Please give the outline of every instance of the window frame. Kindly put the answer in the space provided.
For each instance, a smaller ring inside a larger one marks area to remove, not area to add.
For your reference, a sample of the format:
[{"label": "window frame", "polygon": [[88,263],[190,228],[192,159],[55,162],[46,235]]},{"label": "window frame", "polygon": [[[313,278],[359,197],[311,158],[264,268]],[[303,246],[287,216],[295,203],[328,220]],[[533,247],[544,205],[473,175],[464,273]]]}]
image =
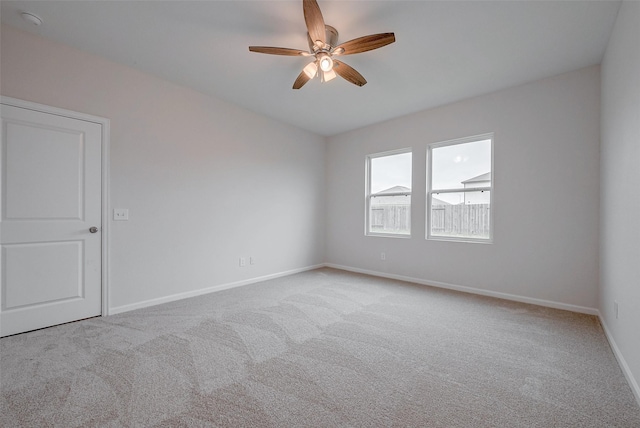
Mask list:
[{"label": "window frame", "polygon": [[[412,217],[410,214],[409,229],[409,234],[382,232],[375,232],[371,230],[371,201],[372,197],[371,188],[371,172],[372,174],[371,160],[377,158],[402,154],[407,153],[411,153],[411,192],[398,192],[386,194],[384,196],[408,196],[412,197],[413,187],[413,150],[411,146],[406,148],[398,149],[366,155],[365,162],[365,226],[364,231],[366,236],[384,237],[406,239],[411,238],[412,234]],[[413,201],[411,201],[410,212]]]},{"label": "window frame", "polygon": [[[494,201],[495,194],[494,189],[495,178],[494,173],[495,136],[493,132],[482,134],[427,144],[426,163],[426,199],[425,204],[426,208],[425,217],[425,240],[457,242],[493,244],[494,240],[494,220],[495,216]],[[490,186],[475,187],[471,188],[447,189],[440,189],[435,192],[432,188],[432,175],[433,171],[432,164],[433,157],[432,153],[433,149],[462,144],[482,141],[485,140],[491,140],[490,168],[491,178]],[[481,238],[463,237],[432,235],[432,198],[434,194],[445,193],[457,193],[476,192],[478,191],[490,191],[490,197],[489,238]]]}]

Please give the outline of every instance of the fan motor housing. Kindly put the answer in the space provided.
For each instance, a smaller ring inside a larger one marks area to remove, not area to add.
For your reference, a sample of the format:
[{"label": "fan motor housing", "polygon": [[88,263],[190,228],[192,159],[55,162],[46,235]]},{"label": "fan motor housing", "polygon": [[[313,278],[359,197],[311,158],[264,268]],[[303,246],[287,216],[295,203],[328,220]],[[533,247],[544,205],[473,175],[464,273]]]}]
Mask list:
[{"label": "fan motor housing", "polygon": [[[338,31],[333,27],[329,25],[325,25],[325,36],[326,44],[332,48],[337,46],[338,38]],[[309,47],[311,52],[314,52],[314,43],[311,39],[307,31],[307,36]]]}]

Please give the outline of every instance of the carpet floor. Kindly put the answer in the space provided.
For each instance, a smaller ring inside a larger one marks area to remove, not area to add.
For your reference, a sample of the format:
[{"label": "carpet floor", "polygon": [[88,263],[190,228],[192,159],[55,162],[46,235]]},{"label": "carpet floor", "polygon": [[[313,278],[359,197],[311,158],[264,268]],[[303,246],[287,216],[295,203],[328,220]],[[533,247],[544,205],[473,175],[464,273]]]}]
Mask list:
[{"label": "carpet floor", "polygon": [[618,365],[596,317],[324,268],[229,290],[103,318],[91,319],[0,339],[0,427],[73,427],[77,426],[140,427],[640,427],[640,409]]}]

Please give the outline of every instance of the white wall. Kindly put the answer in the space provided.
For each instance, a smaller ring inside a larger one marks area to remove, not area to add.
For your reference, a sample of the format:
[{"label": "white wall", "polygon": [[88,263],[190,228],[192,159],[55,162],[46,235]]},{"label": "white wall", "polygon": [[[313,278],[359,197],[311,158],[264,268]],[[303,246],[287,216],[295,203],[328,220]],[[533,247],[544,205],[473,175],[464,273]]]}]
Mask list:
[{"label": "white wall", "polygon": [[[327,263],[391,275],[400,275],[424,281],[476,288],[488,294],[501,293],[575,306],[573,309],[595,312],[597,304],[598,270],[599,140],[600,94],[599,66],[595,66],[404,117],[329,138],[327,152]],[[426,144],[494,131],[494,244],[486,244],[434,241],[425,241],[425,168]],[[412,237],[407,239],[364,236],[365,194],[365,156],[369,154],[413,146],[413,180]],[[379,260],[383,250],[386,254],[386,261]]]},{"label": "white wall", "polygon": [[[324,262],[324,183],[325,141],[322,137],[273,121],[226,103],[129,68],[3,25],[1,37],[2,56],[0,90],[3,95],[108,118],[111,122],[111,207],[130,209],[129,222],[111,222],[111,307],[119,308],[149,300],[316,265]],[[255,257],[256,265],[239,268],[239,256]]]},{"label": "white wall", "polygon": [[[601,260],[600,295],[599,308],[607,328],[632,374],[636,397],[640,401],[640,312],[640,107],[640,2],[625,2],[621,5],[615,27],[611,36],[602,65],[601,186],[600,256]],[[617,320],[613,308],[615,300],[619,306],[619,316]]]}]

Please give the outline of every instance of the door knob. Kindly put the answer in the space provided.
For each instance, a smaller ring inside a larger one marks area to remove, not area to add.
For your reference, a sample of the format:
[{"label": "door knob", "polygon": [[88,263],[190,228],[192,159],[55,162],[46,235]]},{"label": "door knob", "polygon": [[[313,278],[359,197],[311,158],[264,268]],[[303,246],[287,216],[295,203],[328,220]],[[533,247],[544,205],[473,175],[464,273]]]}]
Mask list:
[{"label": "door knob", "polygon": [[96,227],[92,227],[88,230],[92,233],[94,233],[98,232],[98,228]]}]

